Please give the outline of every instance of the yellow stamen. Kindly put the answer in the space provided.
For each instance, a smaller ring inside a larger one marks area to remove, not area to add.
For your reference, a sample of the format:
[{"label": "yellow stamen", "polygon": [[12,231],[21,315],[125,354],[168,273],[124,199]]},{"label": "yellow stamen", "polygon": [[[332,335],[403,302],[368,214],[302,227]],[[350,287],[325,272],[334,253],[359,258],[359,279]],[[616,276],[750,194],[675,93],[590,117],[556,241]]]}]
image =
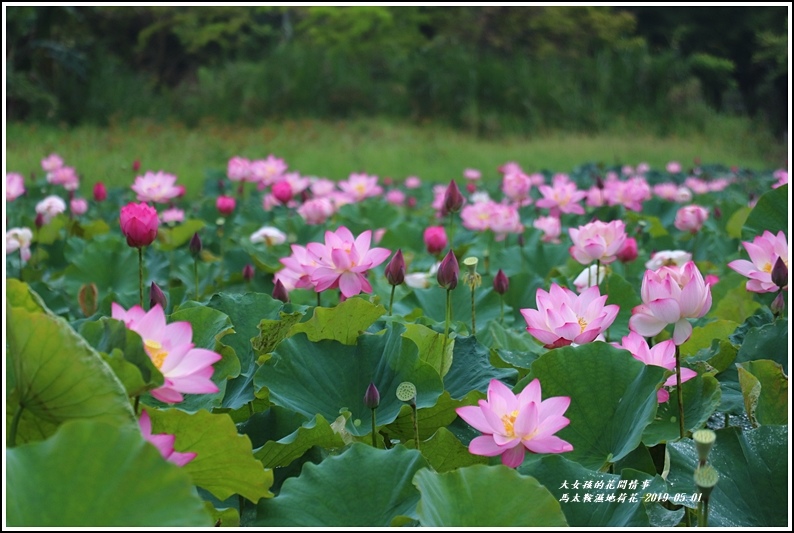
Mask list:
[{"label": "yellow stamen", "polygon": [[587,327],[588,324],[586,320],[585,319],[580,317],[579,319],[578,317],[578,323],[580,326],[580,333],[584,332]]},{"label": "yellow stamen", "polygon": [[163,363],[168,355],[168,352],[163,349],[161,343],[151,340],[144,340],[144,349],[158,370],[162,368]]},{"label": "yellow stamen", "polygon": [[510,438],[515,438],[514,428],[514,424],[516,419],[518,415],[518,410],[513,410],[510,414],[506,414],[501,417],[505,430],[506,436]]},{"label": "yellow stamen", "polygon": [[766,262],[763,266],[761,270],[766,273],[771,273],[772,269],[772,264],[768,262]]}]

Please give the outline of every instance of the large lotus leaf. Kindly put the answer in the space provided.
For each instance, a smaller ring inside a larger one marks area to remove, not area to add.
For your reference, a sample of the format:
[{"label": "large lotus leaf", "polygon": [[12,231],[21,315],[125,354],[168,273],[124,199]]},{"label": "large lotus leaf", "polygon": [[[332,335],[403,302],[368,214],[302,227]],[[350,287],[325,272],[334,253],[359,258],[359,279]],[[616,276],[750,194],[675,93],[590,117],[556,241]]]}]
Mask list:
[{"label": "large lotus leaf", "polygon": [[164,251],[170,251],[186,244],[193,236],[197,232],[206,225],[203,220],[195,219],[189,219],[173,227],[162,227],[158,228],[157,241],[160,249]]},{"label": "large lotus leaf", "polygon": [[[400,301],[402,305],[421,309],[424,315],[438,322],[444,322],[446,318],[446,293],[442,287],[433,284],[429,289],[415,289],[413,293]],[[481,287],[475,289],[475,316],[478,330],[484,329],[490,321],[499,320],[501,301],[500,296],[491,289]],[[456,288],[451,291],[452,321],[466,323],[467,330],[471,328],[472,311],[471,290],[462,281],[464,274],[461,272],[461,280]]]},{"label": "large lotus leaf", "polygon": [[444,336],[421,324],[410,324],[405,324],[406,331],[403,336],[412,340],[418,347],[420,359],[428,364],[436,370],[442,378],[446,375],[452,363],[453,353],[453,343],[447,343],[446,350],[444,347]]},{"label": "large lotus leaf", "polygon": [[[484,398],[485,394],[478,391],[473,391],[460,400],[453,400],[445,390],[434,406],[417,410],[417,423],[420,440],[429,439],[440,428],[446,427],[457,418],[456,408],[468,405],[476,405],[478,400]],[[414,434],[412,412],[411,407],[404,405],[397,418],[385,428],[389,436],[404,442],[415,438]]]},{"label": "large lotus leaf", "polygon": [[638,295],[634,286],[619,275],[613,272],[602,282],[601,293],[609,295],[606,303],[610,305],[614,304],[619,306],[619,311],[615,320],[607,331],[609,341],[620,342],[623,337],[629,334],[629,330],[628,323],[634,308],[642,303],[641,299]]},{"label": "large lotus leaf", "polygon": [[144,349],[140,335],[128,329],[122,321],[104,317],[97,321],[83,323],[80,328],[80,333],[87,342],[97,350],[104,355],[106,361],[116,374],[125,387],[129,396],[136,396],[162,385],[164,380],[162,375]]},{"label": "large lotus leaf", "polygon": [[530,375],[521,382],[517,390],[536,377],[541,381],[543,399],[554,396],[568,396],[572,401],[565,414],[571,423],[556,434],[571,443],[574,449],[566,454],[567,458],[592,469],[598,469],[625,456],[639,445],[644,429],[653,421],[657,407],[657,390],[663,382],[666,371],[661,367],[646,365],[632,357],[630,353],[599,341],[576,347],[565,347],[552,350],[538,358],[532,366]]},{"label": "large lotus leaf", "polygon": [[257,516],[252,525],[256,527],[388,527],[397,516],[415,516],[415,507],[420,495],[410,481],[418,470],[426,468],[427,464],[419,452],[398,446],[390,450],[382,450],[360,443],[355,443],[341,455],[328,457],[319,464],[305,463],[300,476],[285,481],[277,498],[261,501],[257,507]]},{"label": "large lotus leaf", "polygon": [[291,328],[303,318],[303,313],[297,311],[292,313],[279,312],[279,320],[266,319],[262,319],[258,325],[259,335],[251,339],[251,343],[256,354],[260,357],[260,362],[264,361],[263,357],[269,357],[270,354],[280,342],[291,334]]},{"label": "large lotus leaf", "polygon": [[788,232],[789,225],[788,210],[788,194],[789,186],[785,185],[775,189],[769,190],[761,196],[752,211],[750,212],[743,228],[743,239],[750,242],[754,237],[762,235],[764,231],[769,231],[774,234],[781,230]]},{"label": "large lotus leaf", "polygon": [[335,340],[348,345],[355,344],[358,336],[365,331],[381,316],[385,313],[385,308],[380,305],[375,305],[361,298],[350,298],[332,308],[316,307],[313,315],[308,321],[297,324],[292,328],[292,333],[305,333],[310,340],[315,341],[326,339]]},{"label": "large lotus leaf", "polygon": [[[721,398],[721,393],[719,382],[710,374],[694,377],[682,385],[685,431],[692,431],[702,428],[719,406]],[[659,443],[678,439],[680,436],[678,392],[673,388],[670,392],[669,400],[659,405],[655,420],[645,428],[643,435],[643,442],[648,446],[653,446]]]},{"label": "large lotus leaf", "polygon": [[761,424],[771,425],[788,423],[788,379],[783,372],[781,365],[773,361],[767,360],[756,360],[737,364],[739,381],[744,399],[746,412],[754,426]]},{"label": "large lotus leaf", "polygon": [[317,415],[313,420],[305,424],[289,435],[278,440],[271,440],[255,451],[254,456],[261,461],[266,468],[274,468],[286,466],[296,459],[300,457],[313,446],[317,446],[328,449],[334,449],[341,448],[344,444],[341,437],[321,415]]},{"label": "large lotus leaf", "polygon": [[711,346],[713,339],[722,339],[726,338],[735,331],[739,324],[735,322],[726,320],[718,320],[707,324],[703,326],[693,328],[692,334],[688,340],[680,346],[680,354],[682,359],[696,355],[701,349],[707,349]]},{"label": "large lotus leaf", "polygon": [[565,458],[564,455],[543,455],[525,463],[518,469],[519,473],[532,476],[547,488],[560,503],[569,525],[576,527],[646,527],[650,525],[646,508],[660,504],[647,502],[645,494],[657,492],[667,492],[667,485],[661,477],[626,468],[621,475],[593,471]]},{"label": "large lotus leaf", "polygon": [[742,235],[742,229],[752,209],[750,206],[745,206],[736,210],[729,218],[725,228],[727,233],[730,238],[741,239]]},{"label": "large lotus leaf", "polygon": [[[788,483],[789,470],[788,426],[762,426],[756,429],[743,431],[735,426],[718,430],[716,440],[707,460],[717,471],[720,477],[711,495],[709,506],[709,525],[713,527],[785,527],[789,520],[789,503],[790,487]],[[698,463],[698,455],[693,441],[687,438],[667,445],[670,456],[670,471],[667,479],[677,492],[693,493],[698,491],[694,484],[693,473]],[[696,503],[686,503],[691,507],[696,507]]]},{"label": "large lotus leaf", "polygon": [[[112,233],[98,237],[79,249],[75,247],[70,240],[67,244],[65,255],[70,266],[66,270],[64,276],[70,293],[77,295],[78,288],[86,283],[95,283],[100,289],[100,299],[106,291],[118,295],[120,304],[126,308],[138,302],[139,284],[139,263],[137,250],[128,246],[121,236]],[[146,280],[146,264],[144,260],[144,283]]]},{"label": "large lotus leaf", "polygon": [[[568,524],[556,498],[533,477],[523,475],[502,465],[473,465],[445,473],[436,473],[428,469],[419,471],[414,478],[414,483],[422,494],[416,510],[420,523],[424,527],[562,527]],[[520,497],[509,497],[509,495],[520,495]]]},{"label": "large lotus leaf", "polygon": [[[21,307],[14,307],[14,300],[7,301],[7,337],[9,361],[14,373],[17,407],[43,421],[38,425],[28,416],[19,419],[16,437],[17,443],[40,439],[42,430],[52,430],[55,426],[68,420],[89,419],[120,425],[134,423],[134,416],[124,387],[98,353],[62,319],[40,312],[31,312]],[[13,425],[13,417],[6,421]]]},{"label": "large lotus leaf", "polygon": [[520,369],[529,369],[536,358],[547,351],[530,335],[524,330],[525,323],[522,323],[522,331],[518,332],[507,328],[495,321],[488,324],[487,335],[480,336],[480,342],[492,348],[503,362]]},{"label": "large lotus leaf", "polygon": [[155,447],[145,441],[136,426],[118,427],[95,421],[73,421],[62,425],[55,435],[46,441],[17,447],[6,451],[7,485],[6,501],[8,526],[53,528],[72,527],[206,527],[212,524],[200,498],[196,495],[189,476],[185,470],[165,461]]},{"label": "large lotus leaf", "polygon": [[488,464],[490,458],[469,453],[468,448],[452,433],[444,427],[440,427],[431,438],[421,443],[421,452],[432,468],[437,472],[441,473],[476,464]]},{"label": "large lotus leaf", "polygon": [[495,368],[490,361],[490,351],[473,337],[456,337],[455,342],[452,364],[449,371],[444,379],[444,387],[454,399],[461,399],[473,390],[486,391],[491,380],[494,379],[512,382],[516,380],[518,373],[514,368]]},{"label": "large lotus leaf", "polygon": [[175,409],[165,410],[147,409],[152,421],[152,434],[166,433],[176,435],[175,450],[182,452],[196,452],[196,458],[182,468],[190,474],[195,484],[207,490],[222,501],[233,494],[238,494],[254,502],[273,495],[268,491],[273,483],[273,471],[264,469],[261,463],[254,458],[249,437],[237,433],[236,426],[227,414],[212,414],[206,411],[201,411],[191,414]]},{"label": "large lotus leaf", "polygon": [[720,279],[720,282],[712,287],[713,305],[709,315],[719,319],[742,323],[762,306],[755,299],[754,293],[746,290],[747,278],[733,272]]},{"label": "large lotus leaf", "polygon": [[256,373],[254,383],[257,388],[268,387],[272,403],[291,409],[310,418],[320,413],[326,420],[335,420],[344,410],[352,413],[345,429],[355,436],[363,436],[371,431],[370,425],[371,411],[364,405],[363,398],[370,383],[374,383],[380,392],[380,404],[377,410],[377,423],[384,426],[395,420],[403,404],[396,396],[397,385],[405,381],[413,383],[417,389],[416,405],[420,408],[434,406],[443,389],[441,380],[434,369],[419,359],[416,346],[412,341],[403,337],[404,327],[399,324],[390,324],[382,334],[367,334],[360,336],[355,346],[348,346],[332,340],[311,341],[302,333],[291,336],[280,344],[272,356]]}]

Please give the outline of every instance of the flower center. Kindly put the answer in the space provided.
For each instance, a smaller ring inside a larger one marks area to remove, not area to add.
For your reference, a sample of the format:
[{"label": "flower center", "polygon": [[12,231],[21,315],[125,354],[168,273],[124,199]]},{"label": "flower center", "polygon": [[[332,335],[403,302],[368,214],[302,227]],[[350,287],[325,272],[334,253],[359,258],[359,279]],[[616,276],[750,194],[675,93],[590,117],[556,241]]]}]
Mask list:
[{"label": "flower center", "polygon": [[164,362],[168,355],[167,351],[163,349],[161,343],[151,340],[144,340],[144,349],[149,356],[156,368],[161,369]]},{"label": "flower center", "polygon": [[766,262],[763,266],[761,270],[762,271],[766,273],[771,273],[772,269],[772,265],[770,262]]},{"label": "flower center", "polygon": [[505,429],[505,433],[507,437],[511,438],[515,438],[514,428],[514,424],[517,417],[519,413],[517,409],[511,412],[511,413],[503,415],[501,418]]},{"label": "flower center", "polygon": [[580,327],[580,333],[584,332],[588,325],[587,321],[583,318],[579,317],[578,319],[578,323]]}]

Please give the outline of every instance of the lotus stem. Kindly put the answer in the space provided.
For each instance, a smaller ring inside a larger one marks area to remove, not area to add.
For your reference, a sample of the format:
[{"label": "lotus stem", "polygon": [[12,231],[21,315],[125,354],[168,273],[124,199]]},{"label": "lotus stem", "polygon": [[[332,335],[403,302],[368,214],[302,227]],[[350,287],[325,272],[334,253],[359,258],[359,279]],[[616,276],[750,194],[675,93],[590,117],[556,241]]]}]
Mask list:
[{"label": "lotus stem", "polygon": [[391,287],[391,291],[390,298],[388,315],[392,317],[393,302],[396,285],[392,285]]},{"label": "lotus stem", "polygon": [[198,265],[198,258],[194,258],[194,268],[195,290],[195,298],[197,302],[199,299],[199,288]]},{"label": "lotus stem", "polygon": [[447,288],[446,293],[446,308],[445,325],[444,338],[442,348],[442,357],[446,352],[446,347],[448,343],[449,330],[451,319],[451,290]]},{"label": "lotus stem", "polygon": [[371,417],[372,439],[372,446],[377,449],[376,432],[376,411],[374,407],[372,410],[371,408]]},{"label": "lotus stem", "polygon": [[679,420],[680,438],[684,439],[685,433],[684,415],[683,396],[681,381],[680,350],[680,346],[676,345],[675,355],[676,363],[676,373],[677,391],[679,415]]},{"label": "lotus stem", "polygon": [[139,267],[139,289],[140,305],[142,309],[144,306],[144,300],[143,277],[143,247],[138,247]]},{"label": "lotus stem", "polygon": [[411,402],[412,416],[412,420],[414,433],[415,443],[415,449],[418,451],[420,448],[420,442],[419,438],[418,425],[417,408],[415,398]]},{"label": "lotus stem", "polygon": [[22,412],[25,408],[20,404],[15,412],[9,432],[8,438],[10,447],[16,447],[16,436]]},{"label": "lotus stem", "polygon": [[471,304],[472,326],[472,336],[476,336],[476,325],[475,302],[475,294],[474,285],[471,288]]}]

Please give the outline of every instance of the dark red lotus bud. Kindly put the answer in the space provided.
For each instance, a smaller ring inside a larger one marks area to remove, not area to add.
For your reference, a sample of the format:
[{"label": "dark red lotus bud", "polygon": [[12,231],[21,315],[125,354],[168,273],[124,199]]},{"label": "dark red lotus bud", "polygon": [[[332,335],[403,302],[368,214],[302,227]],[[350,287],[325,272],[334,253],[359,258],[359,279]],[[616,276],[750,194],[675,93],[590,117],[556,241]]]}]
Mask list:
[{"label": "dark red lotus bud", "polygon": [[494,291],[501,295],[505,294],[509,287],[509,282],[508,278],[505,274],[502,269],[499,269],[493,281],[493,285]]},{"label": "dark red lotus bud", "polygon": [[437,280],[442,287],[448,290],[452,290],[456,288],[458,282],[459,272],[459,267],[458,262],[452,250],[450,250],[441,262],[437,272]]},{"label": "dark red lotus bud", "polygon": [[380,399],[380,395],[378,390],[374,383],[371,382],[368,387],[365,394],[364,399],[364,403],[368,408],[372,409],[376,409],[379,405]]},{"label": "dark red lotus bud", "polygon": [[100,202],[104,201],[107,197],[107,193],[106,186],[101,182],[99,182],[94,185],[93,190],[93,197],[96,202]]},{"label": "dark red lotus bud", "polygon": [[138,172],[140,168],[140,161],[138,160],[134,160],[132,165],[132,169],[134,172]]},{"label": "dark red lotus bud", "polygon": [[159,304],[164,311],[167,306],[167,300],[165,295],[158,285],[153,281],[150,287],[150,309]]},{"label": "dark red lotus bud", "polygon": [[446,213],[455,213],[461,210],[465,200],[453,178],[450,183],[445,193],[443,206]]},{"label": "dark red lotus bud", "polygon": [[250,264],[246,264],[242,270],[242,274],[244,279],[249,282],[253,279],[255,275],[255,271],[254,267]]},{"label": "dark red lotus bud", "polygon": [[276,280],[272,294],[272,297],[285,303],[289,303],[289,297],[288,292],[283,284],[280,280]]},{"label": "dark red lotus bud", "polygon": [[788,285],[788,268],[784,261],[781,257],[778,257],[771,271],[771,278],[772,282],[782,289]]},{"label": "dark red lotus bud", "polygon": [[406,267],[401,249],[398,250],[392,259],[385,268],[385,275],[390,285],[396,286],[404,283]]},{"label": "dark red lotus bud", "polygon": [[37,214],[34,221],[35,226],[40,229],[44,224],[44,217],[41,213],[37,213]]},{"label": "dark red lotus bud", "polygon": [[202,248],[202,242],[200,238],[198,233],[196,232],[191,239],[189,243],[189,249],[192,255],[195,257],[201,252]]}]

